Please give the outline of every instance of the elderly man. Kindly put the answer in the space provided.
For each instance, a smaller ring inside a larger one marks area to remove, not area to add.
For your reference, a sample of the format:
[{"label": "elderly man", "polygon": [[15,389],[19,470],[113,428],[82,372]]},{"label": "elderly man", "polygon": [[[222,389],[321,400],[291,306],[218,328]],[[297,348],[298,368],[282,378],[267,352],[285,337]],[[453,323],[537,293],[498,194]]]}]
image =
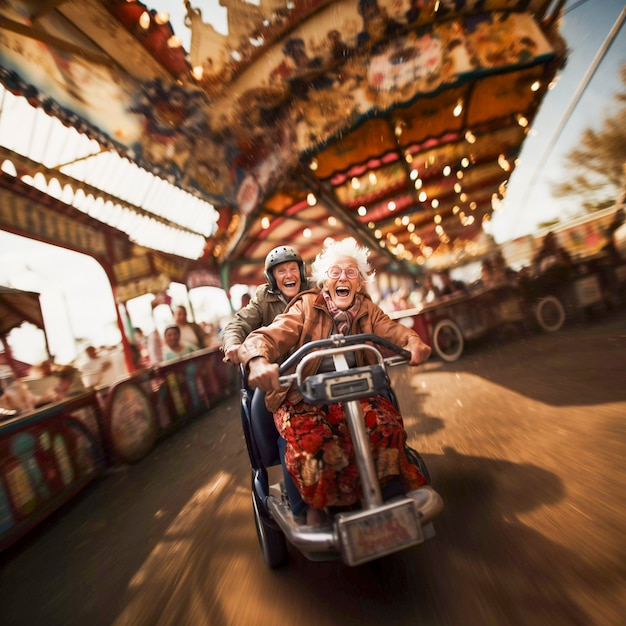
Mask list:
[{"label": "elderly man", "polygon": [[272,323],[275,317],[284,311],[289,301],[296,296],[299,292],[313,287],[314,283],[306,278],[304,263],[299,253],[292,247],[283,245],[275,248],[266,256],[264,273],[267,283],[257,288],[255,295],[248,304],[237,312],[232,320],[225,327],[222,334],[222,349],[225,355],[224,360],[234,365],[239,364],[238,349],[250,332]]}]

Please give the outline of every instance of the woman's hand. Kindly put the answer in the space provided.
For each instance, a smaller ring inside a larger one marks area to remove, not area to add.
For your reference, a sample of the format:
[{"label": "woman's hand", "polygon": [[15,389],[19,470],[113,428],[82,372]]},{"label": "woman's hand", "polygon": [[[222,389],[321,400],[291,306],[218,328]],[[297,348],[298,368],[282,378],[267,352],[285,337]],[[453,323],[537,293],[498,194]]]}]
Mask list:
[{"label": "woman's hand", "polygon": [[266,392],[271,391],[280,391],[281,387],[279,383],[279,368],[277,364],[271,363],[264,357],[256,357],[248,362],[248,382],[251,387],[256,387]]},{"label": "woman's hand", "polygon": [[405,346],[405,349],[411,352],[411,359],[409,363],[411,365],[418,365],[426,361],[430,356],[432,351],[430,346],[429,346],[418,337],[415,336],[410,338]]}]

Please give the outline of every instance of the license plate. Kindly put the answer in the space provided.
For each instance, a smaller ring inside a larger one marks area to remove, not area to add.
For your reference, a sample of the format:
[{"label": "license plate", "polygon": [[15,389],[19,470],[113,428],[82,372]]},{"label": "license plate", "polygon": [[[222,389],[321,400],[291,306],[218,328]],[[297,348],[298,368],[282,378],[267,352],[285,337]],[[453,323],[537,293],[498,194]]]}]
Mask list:
[{"label": "license plate", "polygon": [[423,531],[417,519],[413,501],[406,501],[387,504],[373,512],[366,511],[341,517],[338,522],[343,557],[348,565],[357,565],[395,552],[410,546],[418,544],[424,541]]}]

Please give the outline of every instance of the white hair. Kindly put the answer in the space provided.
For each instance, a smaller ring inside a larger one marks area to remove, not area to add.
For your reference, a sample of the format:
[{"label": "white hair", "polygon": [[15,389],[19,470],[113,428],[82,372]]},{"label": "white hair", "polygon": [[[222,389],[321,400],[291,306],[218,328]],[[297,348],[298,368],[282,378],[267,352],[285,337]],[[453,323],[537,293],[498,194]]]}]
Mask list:
[{"label": "white hair", "polygon": [[316,257],[311,266],[312,277],[320,288],[322,287],[324,282],[327,277],[327,272],[329,268],[336,264],[341,257],[350,257],[355,261],[360,273],[363,283],[367,283],[372,281],[375,275],[368,261],[370,251],[366,247],[359,245],[353,237],[349,237],[337,242],[331,238],[327,238],[324,243],[324,248]]}]

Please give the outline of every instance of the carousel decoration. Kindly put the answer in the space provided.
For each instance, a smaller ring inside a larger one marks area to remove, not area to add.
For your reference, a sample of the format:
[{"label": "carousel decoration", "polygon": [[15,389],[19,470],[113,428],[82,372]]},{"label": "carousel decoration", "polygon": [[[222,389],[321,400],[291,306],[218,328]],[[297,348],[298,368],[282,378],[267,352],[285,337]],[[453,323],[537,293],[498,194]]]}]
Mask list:
[{"label": "carousel decoration", "polygon": [[305,259],[314,257],[325,237],[350,232],[374,249],[374,265],[390,265],[414,273],[436,255],[479,239],[485,223],[498,208],[539,104],[565,59],[565,46],[558,33],[559,5],[545,0],[493,0],[488,6],[476,0],[340,0],[262,0],[255,6],[243,0],[220,0],[226,12],[228,34],[218,32],[191,0],[184,2],[191,43],[186,53],[166,14],[158,13],[142,2],[115,0],[70,1],[50,4],[19,1],[4,4],[0,11],[5,30],[0,46],[2,83],[132,162],[213,205],[219,213],[219,228],[208,238],[198,265],[227,266],[231,282],[262,282],[262,258],[277,241],[297,242]]}]

